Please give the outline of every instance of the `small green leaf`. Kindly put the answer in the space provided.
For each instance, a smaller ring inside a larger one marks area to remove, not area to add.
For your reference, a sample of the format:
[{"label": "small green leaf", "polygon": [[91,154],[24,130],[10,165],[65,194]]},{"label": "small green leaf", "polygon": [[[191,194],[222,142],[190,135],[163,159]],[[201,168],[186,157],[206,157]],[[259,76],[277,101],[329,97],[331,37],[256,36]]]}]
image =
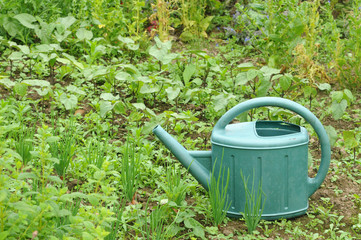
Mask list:
[{"label": "small green leaf", "polygon": [[349,148],[353,149],[357,147],[358,145],[357,138],[356,140],[355,132],[353,131],[343,131],[343,136],[345,144],[346,147]]},{"label": "small green leaf", "polygon": [[178,96],[180,92],[180,88],[178,87],[169,87],[165,90],[167,94],[169,100],[173,100]]},{"label": "small green leaf", "polygon": [[100,95],[100,99],[102,99],[108,101],[114,101],[119,100],[119,96],[114,96],[113,94],[109,93],[103,93]]},{"label": "small green leaf", "polygon": [[268,92],[270,87],[271,87],[271,82],[267,80],[262,80],[260,84],[256,90],[256,93],[257,97],[262,97],[266,96]]},{"label": "small green leaf", "polygon": [[7,88],[10,89],[14,86],[15,86],[16,83],[12,81],[8,78],[2,78],[4,79],[0,79],[0,84],[1,84]]},{"label": "small green leaf", "polygon": [[10,232],[8,231],[2,231],[4,232],[0,232],[0,240],[4,240],[7,239],[8,236]]},{"label": "small green leaf", "polygon": [[48,81],[42,80],[25,80],[23,81],[22,82],[22,83],[32,86],[46,87],[50,87],[50,83]]},{"label": "small green leaf", "polygon": [[100,200],[98,196],[95,194],[90,194],[92,195],[88,195],[88,199],[89,201],[93,206],[97,206]]},{"label": "small green leaf", "polygon": [[306,98],[313,97],[317,95],[317,90],[314,88],[310,86],[306,86],[306,88],[305,86],[303,90],[304,92],[304,97]]},{"label": "small green leaf", "polygon": [[252,80],[258,76],[260,72],[259,71],[259,70],[252,69],[248,71],[247,72],[247,81],[248,81]]},{"label": "small green leaf", "polygon": [[292,79],[288,76],[282,76],[279,80],[280,85],[283,91],[287,91],[288,90],[292,83]]},{"label": "small green leaf", "polygon": [[337,132],[333,126],[329,125],[324,127],[326,128],[325,129],[328,135],[331,147],[332,145],[333,147],[338,139],[338,135]]},{"label": "small green leaf", "polygon": [[331,85],[327,83],[321,83],[323,84],[319,84],[317,85],[318,89],[320,89],[322,92],[323,90],[330,91],[331,89]]},{"label": "small green leaf", "polygon": [[188,87],[188,84],[191,78],[196,71],[196,66],[192,64],[188,64],[188,66],[187,64],[183,73],[183,79],[186,87],[187,85]]},{"label": "small green leaf", "polygon": [[339,103],[335,101],[332,102],[331,109],[332,115],[335,120],[336,120],[340,119],[343,115],[347,107],[347,101],[344,99],[342,99]]},{"label": "small green leaf", "polygon": [[68,110],[72,109],[76,107],[78,103],[78,99],[75,95],[69,94],[71,95],[66,94],[62,94],[60,97],[60,102],[65,106],[66,110]]},{"label": "small green leaf", "polygon": [[109,101],[105,101],[101,100],[99,105],[100,111],[100,115],[103,119],[107,113],[108,112],[112,110],[114,106],[115,105],[112,105]]},{"label": "small green leaf", "polygon": [[146,108],[145,104],[143,103],[132,103],[132,104],[136,109],[145,110]]}]

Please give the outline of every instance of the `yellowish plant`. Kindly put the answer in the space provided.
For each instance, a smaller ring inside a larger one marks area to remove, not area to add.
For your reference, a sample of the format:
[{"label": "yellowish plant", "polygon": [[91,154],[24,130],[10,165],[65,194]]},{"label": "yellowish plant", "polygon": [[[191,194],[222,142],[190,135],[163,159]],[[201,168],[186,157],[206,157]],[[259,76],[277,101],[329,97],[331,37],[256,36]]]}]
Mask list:
[{"label": "yellowish plant", "polygon": [[158,25],[157,28],[153,28],[150,33],[152,38],[156,33],[158,33],[159,38],[162,42],[167,41],[172,39],[169,32],[174,30],[175,29],[171,27],[171,13],[176,10],[174,10],[177,2],[179,0],[156,0],[156,4],[152,4],[152,8],[157,10],[150,16],[149,20],[152,22],[156,20]]}]

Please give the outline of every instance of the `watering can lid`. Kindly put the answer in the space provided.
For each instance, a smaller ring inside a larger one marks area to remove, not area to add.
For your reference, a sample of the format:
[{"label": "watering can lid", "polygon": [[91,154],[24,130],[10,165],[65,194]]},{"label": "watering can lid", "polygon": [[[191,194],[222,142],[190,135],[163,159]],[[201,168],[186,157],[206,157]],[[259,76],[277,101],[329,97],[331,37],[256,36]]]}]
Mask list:
[{"label": "watering can lid", "polygon": [[211,140],[212,144],[233,148],[256,149],[268,149],[285,148],[308,144],[308,139],[309,141],[307,130],[303,127],[283,121],[256,121],[252,122],[245,122],[233,124],[229,124],[223,129],[213,129]]}]

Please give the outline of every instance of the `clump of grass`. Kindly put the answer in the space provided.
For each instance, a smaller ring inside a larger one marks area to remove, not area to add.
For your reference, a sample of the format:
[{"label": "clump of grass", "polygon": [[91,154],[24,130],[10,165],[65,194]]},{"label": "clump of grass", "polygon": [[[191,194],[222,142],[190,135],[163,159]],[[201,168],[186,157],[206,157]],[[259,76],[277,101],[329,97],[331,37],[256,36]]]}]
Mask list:
[{"label": "clump of grass", "polygon": [[167,181],[162,187],[166,194],[169,201],[173,201],[174,202],[179,206],[181,205],[182,201],[184,201],[188,185],[185,180],[184,181],[181,177],[181,173],[173,167],[169,167],[167,168],[166,177],[166,181]]},{"label": "clump of grass", "polygon": [[228,188],[229,181],[229,177],[230,173],[228,168],[227,174],[227,178],[225,180],[225,170],[226,169],[222,168],[222,164],[221,162],[219,173],[217,179],[214,174],[215,170],[216,161],[215,161],[212,171],[211,175],[210,184],[208,184],[209,192],[209,197],[211,205],[211,212],[213,220],[214,225],[218,227],[222,223],[225,218],[228,211],[231,205],[231,201],[228,200],[227,192]]},{"label": "clump of grass", "polygon": [[65,174],[75,153],[75,141],[74,137],[76,134],[76,128],[75,128],[73,120],[71,119],[68,126],[61,133],[59,137],[59,141],[55,141],[49,144],[50,148],[50,151],[53,157],[58,158],[59,162],[54,164],[54,168],[60,177],[64,177]]},{"label": "clump of grass", "polygon": [[135,143],[131,143],[131,147],[130,144],[130,140],[128,139],[126,143],[126,147],[124,153],[123,153],[121,178],[124,192],[126,197],[129,202],[135,203],[135,195],[139,184],[138,181],[140,172],[139,169],[139,154],[136,154],[135,147]]},{"label": "clump of grass", "polygon": [[23,163],[24,166],[28,164],[31,161],[32,157],[31,153],[34,149],[34,145],[33,140],[35,132],[35,127],[27,127],[23,126],[19,132],[15,135],[15,149],[17,153],[21,156]]},{"label": "clump of grass", "polygon": [[[246,179],[243,173],[241,169],[241,177],[244,185],[245,193],[245,208],[244,213],[242,213],[246,223],[249,235],[250,233],[251,235],[256,228],[261,218],[263,211],[265,203],[266,197],[262,189],[262,182],[261,180],[256,190],[255,185],[255,173],[253,172],[252,184],[251,191],[248,187],[248,183],[249,177],[248,175]],[[264,196],[264,200],[262,202],[262,196]]]},{"label": "clump of grass", "polygon": [[101,135],[98,135],[98,137],[94,139],[90,139],[86,141],[85,151],[82,152],[87,164],[92,164],[96,166],[97,168],[101,169],[102,165],[106,158],[106,155],[108,147],[108,137],[105,137],[105,139],[102,139]]}]

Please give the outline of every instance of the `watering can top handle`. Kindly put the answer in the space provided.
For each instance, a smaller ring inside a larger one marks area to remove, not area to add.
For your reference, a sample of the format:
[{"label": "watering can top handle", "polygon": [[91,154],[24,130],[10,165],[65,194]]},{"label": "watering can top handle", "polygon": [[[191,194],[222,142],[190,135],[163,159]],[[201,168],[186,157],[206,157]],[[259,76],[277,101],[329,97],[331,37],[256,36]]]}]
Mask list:
[{"label": "watering can top handle", "polygon": [[321,147],[321,163],[316,177],[312,178],[308,177],[308,196],[311,196],[319,187],[323,181],[328,171],[329,166],[331,157],[331,149],[328,136],[323,126],[317,117],[311,112],[308,109],[297,103],[287,99],[275,97],[262,97],[260,98],[256,98],[240,103],[225,113],[219,120],[215,125],[214,130],[221,130],[225,128],[232,120],[240,114],[251,109],[261,107],[268,106],[272,106],[281,107],[292,111],[298,114],[304,118],[313,127],[317,134],[320,141]]}]

